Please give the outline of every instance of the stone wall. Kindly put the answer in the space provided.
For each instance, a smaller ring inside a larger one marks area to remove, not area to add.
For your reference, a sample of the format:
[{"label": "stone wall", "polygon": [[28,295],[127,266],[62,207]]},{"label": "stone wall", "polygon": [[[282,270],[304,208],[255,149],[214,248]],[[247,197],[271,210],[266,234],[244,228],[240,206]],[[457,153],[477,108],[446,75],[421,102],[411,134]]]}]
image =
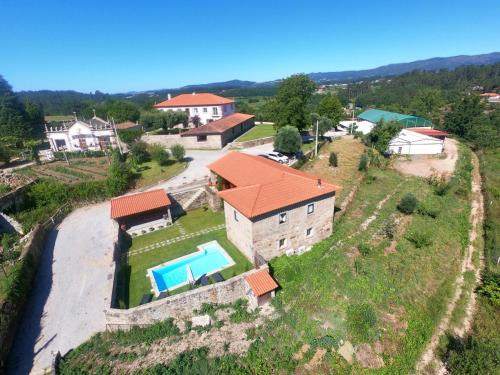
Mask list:
[{"label": "stone wall", "polygon": [[[128,309],[121,309],[109,308],[105,310],[105,314],[108,327],[113,327],[113,329],[119,329],[121,325],[125,330],[130,326],[152,324],[164,320],[169,317],[184,318],[192,316],[193,310],[198,309],[205,303],[224,304],[231,303],[240,298],[245,297],[247,288],[245,281],[245,277],[258,271],[255,269],[234,277],[226,281],[202,287],[186,292],[168,297],[140,306]],[[260,268],[267,269],[267,266]]]},{"label": "stone wall", "polygon": [[218,149],[222,148],[221,139],[221,135],[208,135],[206,141],[198,142],[196,136],[181,137],[179,134],[171,135],[152,135],[146,134],[141,137],[141,140],[149,144],[154,144],[156,143],[168,148],[176,144],[181,144],[187,149]]},{"label": "stone wall", "polygon": [[266,138],[262,138],[243,142],[234,142],[231,144],[231,148],[240,149],[253,147],[265,144],[272,143],[274,139],[274,137],[264,137]]},{"label": "stone wall", "polygon": [[24,201],[27,192],[30,187],[35,181],[33,180],[24,185],[17,188],[0,197],[0,211],[4,211],[10,209],[15,210],[19,210]]}]

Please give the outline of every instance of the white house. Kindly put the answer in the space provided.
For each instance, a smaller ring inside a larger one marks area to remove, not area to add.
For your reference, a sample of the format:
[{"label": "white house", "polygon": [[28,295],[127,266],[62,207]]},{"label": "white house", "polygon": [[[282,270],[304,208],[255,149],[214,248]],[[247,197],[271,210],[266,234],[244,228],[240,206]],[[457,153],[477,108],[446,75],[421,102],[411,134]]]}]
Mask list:
[{"label": "white house", "polygon": [[172,98],[168,94],[168,100],[162,102],[154,105],[155,108],[162,111],[185,111],[191,121],[196,115],[200,119],[200,123],[204,125],[208,123],[222,118],[232,114],[235,112],[235,107],[234,100],[209,93],[194,93],[190,94],[182,94]]},{"label": "white house", "polygon": [[59,151],[63,150],[68,151],[94,151],[103,150],[109,148],[117,147],[116,134],[112,124],[95,116],[87,122],[81,120],[77,120],[70,122],[65,122],[58,126],[46,126],[46,136],[53,151]]},{"label": "white house", "polygon": [[421,132],[413,131],[409,129],[402,129],[400,133],[391,140],[388,148],[388,152],[394,154],[417,155],[424,155],[439,154],[444,151],[444,137],[442,139],[424,134]]},{"label": "white house", "polygon": [[366,134],[370,133],[373,128],[374,128],[375,124],[369,121],[361,120],[348,120],[344,121],[340,121],[338,127],[341,130],[343,130],[349,133],[351,132],[350,128],[353,128],[353,131],[357,131]]}]

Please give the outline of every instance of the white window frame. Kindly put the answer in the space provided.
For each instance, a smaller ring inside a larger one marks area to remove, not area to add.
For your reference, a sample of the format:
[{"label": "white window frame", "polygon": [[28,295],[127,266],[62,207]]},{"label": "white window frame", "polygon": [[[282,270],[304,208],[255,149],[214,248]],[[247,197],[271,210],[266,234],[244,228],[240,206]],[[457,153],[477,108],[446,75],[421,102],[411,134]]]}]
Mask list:
[{"label": "white window frame", "polygon": [[198,114],[198,108],[195,107],[194,109],[194,113],[197,114]]},{"label": "white window frame", "polygon": [[214,107],[212,108],[213,112],[213,115],[219,115],[218,111],[218,107]]},{"label": "white window frame", "polygon": [[[280,239],[279,239],[277,243],[278,249],[282,249],[287,247],[287,238],[282,238]],[[283,245],[280,245],[280,242],[283,241]]]},{"label": "white window frame", "polygon": [[[287,221],[287,212],[280,212],[278,215],[278,224],[285,224]],[[283,221],[282,219],[283,217]]]},{"label": "white window frame", "polygon": [[203,109],[203,113],[207,113],[208,111],[208,110],[205,106]]},{"label": "white window frame", "polygon": [[[315,210],[315,206],[314,203],[311,203],[307,205],[306,210],[307,215],[313,214]],[[312,208],[312,210],[309,209]]]},{"label": "white window frame", "polygon": [[[307,228],[305,232],[306,236],[306,238],[309,238],[313,236],[314,232],[313,227],[308,227],[310,228]],[[308,232],[308,231],[310,231],[309,235]]]}]

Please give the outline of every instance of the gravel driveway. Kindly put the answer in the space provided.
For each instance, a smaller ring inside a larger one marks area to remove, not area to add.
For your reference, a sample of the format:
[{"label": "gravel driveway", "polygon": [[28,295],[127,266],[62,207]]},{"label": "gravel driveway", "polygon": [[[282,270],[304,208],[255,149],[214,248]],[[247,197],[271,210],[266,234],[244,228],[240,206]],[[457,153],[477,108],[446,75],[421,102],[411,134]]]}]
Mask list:
[{"label": "gravel driveway", "polygon": [[8,362],[8,374],[18,374],[39,373],[51,363],[51,351],[59,351],[63,354],[86,340],[95,333],[105,329],[105,317],[103,311],[112,286],[108,276],[110,264],[112,260],[112,251],[115,229],[109,217],[109,202],[77,209],[65,218],[59,226],[50,232],[34,283],[33,289]]}]

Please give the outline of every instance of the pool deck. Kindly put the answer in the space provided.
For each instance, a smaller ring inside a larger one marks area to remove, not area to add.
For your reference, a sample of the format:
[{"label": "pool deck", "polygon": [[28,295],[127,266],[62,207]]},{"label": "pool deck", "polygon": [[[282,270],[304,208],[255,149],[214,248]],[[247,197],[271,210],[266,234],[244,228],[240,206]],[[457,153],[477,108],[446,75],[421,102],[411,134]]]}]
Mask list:
[{"label": "pool deck", "polygon": [[[214,240],[209,242],[197,245],[198,250],[194,252],[158,265],[148,269],[146,275],[150,280],[153,287],[152,291],[157,298],[161,292],[159,289],[153,274],[154,271],[165,267],[169,265],[183,260],[203,251],[205,247],[212,245],[216,245],[220,251],[228,261],[228,264],[223,267],[214,270],[206,274],[207,277],[215,273],[219,272],[236,264],[232,258],[227,252],[219,243],[217,240]],[[189,280],[185,282],[177,285],[174,288],[162,290],[163,291],[171,291],[186,285],[189,284]]]}]

